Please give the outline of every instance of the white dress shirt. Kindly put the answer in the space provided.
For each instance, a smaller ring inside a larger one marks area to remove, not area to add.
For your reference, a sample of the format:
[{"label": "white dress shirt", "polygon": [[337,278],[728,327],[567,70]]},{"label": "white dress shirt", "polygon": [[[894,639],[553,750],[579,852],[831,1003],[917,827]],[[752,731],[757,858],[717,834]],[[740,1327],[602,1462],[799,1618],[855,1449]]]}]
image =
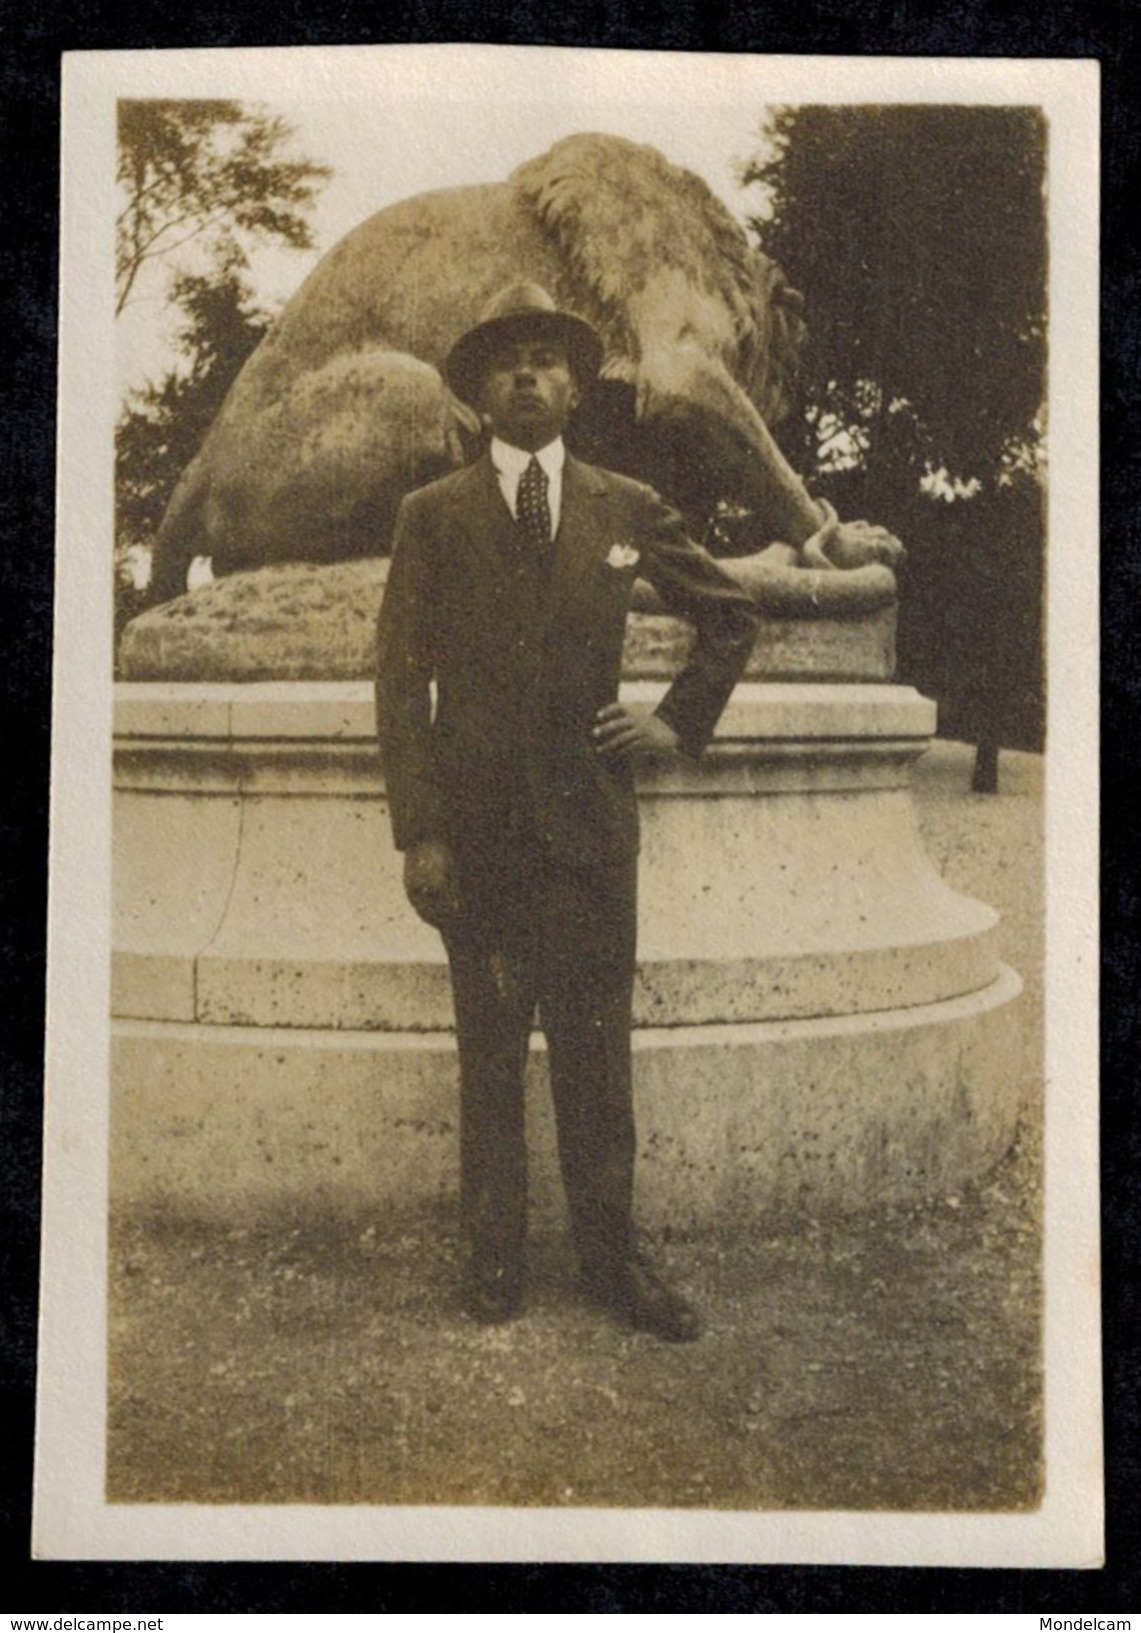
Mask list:
[{"label": "white dress shirt", "polygon": [[498,484],[512,516],[517,518],[517,495],[519,483],[533,456],[537,458],[548,479],[547,495],[552,527],[552,537],[557,536],[561,511],[562,478],[566,455],[565,446],[561,436],[534,453],[520,449],[497,438],[493,438],[490,445],[490,457],[497,476]]}]

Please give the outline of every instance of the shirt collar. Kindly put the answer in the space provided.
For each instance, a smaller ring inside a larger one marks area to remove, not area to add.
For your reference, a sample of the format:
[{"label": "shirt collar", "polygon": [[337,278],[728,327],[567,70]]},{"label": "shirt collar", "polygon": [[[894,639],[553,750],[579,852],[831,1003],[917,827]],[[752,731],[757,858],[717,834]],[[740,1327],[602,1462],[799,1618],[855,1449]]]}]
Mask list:
[{"label": "shirt collar", "polygon": [[[531,461],[532,454],[493,436],[490,446],[491,461],[497,472],[510,477],[516,484]],[[548,478],[553,481],[562,473],[567,452],[563,440],[560,436],[536,452],[535,456]]]}]

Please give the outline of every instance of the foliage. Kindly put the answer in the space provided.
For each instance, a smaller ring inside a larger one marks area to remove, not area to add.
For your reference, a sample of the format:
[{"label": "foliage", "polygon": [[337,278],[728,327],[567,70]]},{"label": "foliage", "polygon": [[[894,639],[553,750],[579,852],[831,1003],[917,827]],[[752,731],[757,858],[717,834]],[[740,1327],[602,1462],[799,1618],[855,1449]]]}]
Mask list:
[{"label": "foliage", "polygon": [[240,273],[230,266],[214,280],[199,274],[180,274],[173,280],[172,295],[185,317],[175,339],[183,365],[168,370],[160,380],[129,393],[115,430],[116,480],[116,632],[148,603],[149,541],[157,529],[180,476],[196,454],[238,371],[266,332],[269,317],[254,305],[250,288]]},{"label": "foliage", "polygon": [[772,218],[752,222],[764,249],[780,263],[806,299],[811,335],[806,372],[810,441],[827,462],[851,446],[870,468],[883,461],[907,481],[941,469],[963,482],[995,483],[1009,463],[1037,447],[1045,361],[1044,121],[1038,110],[1018,107],[912,106],[805,107],[776,109],[767,126],[773,151],[747,168],[744,180],[767,186]]},{"label": "foliage", "polygon": [[156,532],[176,482],[197,451],[240,368],[267,330],[269,318],[254,306],[248,283],[231,267],[215,281],[199,274],[181,274],[173,280],[173,298],[186,316],[175,340],[185,366],[172,368],[157,382],[130,393],[116,428],[117,508],[116,531],[119,538],[143,539]]},{"label": "foliage", "polygon": [[183,319],[174,337],[177,361],[161,378],[129,393],[116,427],[116,629],[145,605],[150,543],[182,472],[193,459],[241,367],[267,330],[270,317],[256,303],[248,275],[248,249],[256,242],[275,241],[303,250],[313,242],[306,216],[329,169],[303,159],[280,156],[293,131],[285,121],[231,101],[120,101],[118,177],[124,204],[117,223],[117,313],[124,309],[146,264],[163,264],[169,303]]},{"label": "foliage", "polygon": [[195,241],[208,259],[222,266],[247,266],[246,248],[252,241],[278,241],[303,250],[313,245],[305,215],[316,197],[316,185],[331,173],[326,167],[301,159],[283,157],[281,151],[294,132],[286,121],[228,100],[121,100],[118,107],[118,179],[123,203],[116,225],[117,314],[124,309],[143,267]]},{"label": "foliage", "polygon": [[765,185],[769,211],[752,223],[761,243],[805,296],[810,335],[802,375],[804,415],[783,431],[789,456],[847,516],[864,515],[897,531],[911,554],[901,582],[900,667],[905,676],[938,696],[946,728],[971,738],[1033,748],[1041,743],[1042,425],[1046,347],[1045,125],[1039,110],[1019,107],[913,106],[805,106],[777,109],[768,118],[766,152],[745,169],[744,180]]}]

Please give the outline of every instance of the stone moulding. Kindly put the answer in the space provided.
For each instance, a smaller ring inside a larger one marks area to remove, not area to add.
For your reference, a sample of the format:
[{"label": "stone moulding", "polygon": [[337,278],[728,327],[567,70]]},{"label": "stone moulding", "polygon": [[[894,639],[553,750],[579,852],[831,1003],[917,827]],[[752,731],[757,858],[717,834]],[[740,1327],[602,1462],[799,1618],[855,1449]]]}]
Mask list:
[{"label": "stone moulding", "polygon": [[[907,686],[742,683],[701,766],[674,760],[645,766],[640,779],[643,843],[635,1053],[648,1217],[691,1218],[695,1229],[746,1207],[851,1206],[958,1182],[994,1162],[1011,1141],[1018,1112],[1011,1005],[1020,983],[998,960],[996,913],[948,888],[924,854],[909,790],[910,769],[935,730],[934,706]],[[367,684],[123,684],[116,690],[113,1187],[122,1201],[227,1210],[305,1196],[348,1206],[420,1204],[447,1192],[453,1176],[455,1059],[447,974],[439,939],[407,909],[388,829]],[[652,703],[660,682],[626,682],[623,696]],[[547,1142],[549,1117],[536,1096],[536,1139]],[[534,1073],[541,1080],[544,1054],[537,1036]]]},{"label": "stone moulding", "polygon": [[[387,579],[388,559],[370,558],[332,564],[286,564],[231,575],[140,614],[124,630],[119,651],[119,673],[131,682],[244,683],[305,680],[322,683],[367,679],[375,673],[377,613]],[[885,682],[892,677],[895,658],[896,612],[892,574],[883,566],[833,573],[770,566],[757,557],[721,562],[760,602],[760,628],[746,674],[756,680]],[[676,672],[692,638],[689,625],[665,613],[651,585],[635,582],[622,671],[633,678],[662,679]],[[878,599],[836,612],[837,591],[858,589],[871,576]]]}]

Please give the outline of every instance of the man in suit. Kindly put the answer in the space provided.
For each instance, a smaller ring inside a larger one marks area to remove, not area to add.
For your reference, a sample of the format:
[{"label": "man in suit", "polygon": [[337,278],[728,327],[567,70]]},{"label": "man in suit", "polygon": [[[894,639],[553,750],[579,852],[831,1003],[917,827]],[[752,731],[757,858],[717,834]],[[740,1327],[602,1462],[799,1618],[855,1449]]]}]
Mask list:
[{"label": "man in suit", "polygon": [[[630,1041],[635,955],[638,822],[633,763],[640,754],[701,753],[748,657],[757,629],[752,604],[649,487],[576,461],[564,450],[562,429],[601,365],[602,345],[593,327],[563,311],[535,284],[503,291],[448,355],[446,374],[455,394],[479,411],[492,440],[479,461],[405,498],[399,516],[378,638],[377,721],[395,842],[404,853],[405,891],[418,914],[441,931],[449,957],[460,1060],[460,1203],[466,1308],[478,1321],[509,1321],[522,1307],[526,1198],[523,1077],[535,1007],[547,1038],[560,1163],[585,1284],[597,1300],[636,1327],[673,1341],[693,1339],[702,1329],[697,1312],[659,1277],[635,1247],[632,1201],[635,1150]],[[655,712],[634,712],[617,701],[629,594],[637,575],[651,581],[668,607],[696,625],[693,653]]]}]

